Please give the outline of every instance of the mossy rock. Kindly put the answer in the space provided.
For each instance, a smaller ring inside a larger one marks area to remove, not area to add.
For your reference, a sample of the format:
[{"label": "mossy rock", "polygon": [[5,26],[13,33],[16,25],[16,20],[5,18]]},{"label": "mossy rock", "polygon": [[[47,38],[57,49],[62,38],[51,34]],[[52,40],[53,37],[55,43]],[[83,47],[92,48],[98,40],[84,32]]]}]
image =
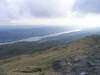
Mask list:
[{"label": "mossy rock", "polygon": [[32,67],[26,66],[28,67],[24,67],[16,70],[17,72],[28,73],[41,72],[42,72],[42,68],[40,67]]}]

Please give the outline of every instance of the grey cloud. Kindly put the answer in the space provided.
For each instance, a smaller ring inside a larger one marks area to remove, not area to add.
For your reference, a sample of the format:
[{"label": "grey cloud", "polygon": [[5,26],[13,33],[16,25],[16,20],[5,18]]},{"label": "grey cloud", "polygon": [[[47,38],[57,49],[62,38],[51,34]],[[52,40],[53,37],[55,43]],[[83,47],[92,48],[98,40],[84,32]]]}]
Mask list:
[{"label": "grey cloud", "polygon": [[[63,13],[63,8],[62,10],[58,8],[60,8],[60,0],[27,0],[29,1],[25,0],[23,2],[23,4],[22,8],[20,12],[24,13],[25,12],[29,13],[31,16],[38,17],[53,17],[62,16],[62,15],[65,11]],[[66,8],[66,7],[65,6],[65,8]]]},{"label": "grey cloud", "polygon": [[60,5],[60,1],[62,0],[13,0],[9,2],[8,0],[1,0],[0,5],[0,18],[12,18],[10,19],[15,18],[17,18],[29,16],[36,17],[57,17],[64,16],[65,12],[66,14],[65,10],[62,9],[65,8],[66,8],[66,4],[65,7],[60,8],[60,6],[63,6],[61,5]]},{"label": "grey cloud", "polygon": [[77,0],[74,6],[73,5],[73,10],[76,11],[78,11],[84,13],[100,13],[100,0]]},{"label": "grey cloud", "polygon": [[43,1],[39,0],[35,1],[30,0],[27,2],[28,1],[24,2],[25,3],[22,5],[25,5],[21,7],[23,8],[19,11],[23,13],[26,12],[32,16],[37,17],[47,17],[52,16],[52,12],[54,12],[50,9],[52,9],[49,3],[45,0],[44,4]]}]

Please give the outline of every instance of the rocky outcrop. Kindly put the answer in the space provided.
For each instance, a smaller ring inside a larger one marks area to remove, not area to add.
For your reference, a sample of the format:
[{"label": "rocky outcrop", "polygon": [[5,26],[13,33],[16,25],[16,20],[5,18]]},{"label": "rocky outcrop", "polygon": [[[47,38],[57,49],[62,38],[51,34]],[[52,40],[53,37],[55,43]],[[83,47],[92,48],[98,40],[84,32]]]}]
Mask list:
[{"label": "rocky outcrop", "polygon": [[39,67],[31,67],[27,66],[29,67],[24,67],[17,70],[13,71],[14,72],[27,73],[31,73],[38,72],[42,72],[42,69]]},{"label": "rocky outcrop", "polygon": [[89,55],[83,56],[76,56],[66,59],[62,60],[58,60],[53,63],[53,67],[54,71],[59,72],[63,73],[61,74],[64,75],[100,75],[100,52],[96,52]]},{"label": "rocky outcrop", "polygon": [[72,57],[68,59],[60,60],[55,61],[55,63],[53,65],[54,70],[60,72],[64,75],[86,75],[88,72],[88,67],[87,69],[88,65],[88,61],[87,56],[75,56],[77,57]]}]

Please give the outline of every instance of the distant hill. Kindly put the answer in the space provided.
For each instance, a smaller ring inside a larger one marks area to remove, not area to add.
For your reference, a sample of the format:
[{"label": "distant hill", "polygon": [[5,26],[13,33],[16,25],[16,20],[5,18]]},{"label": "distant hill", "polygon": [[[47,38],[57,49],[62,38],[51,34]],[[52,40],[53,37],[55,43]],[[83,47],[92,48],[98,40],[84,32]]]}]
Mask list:
[{"label": "distant hill", "polygon": [[[71,67],[73,70],[76,69],[74,72],[78,74],[79,75],[88,75],[87,73],[88,67],[89,69],[89,75],[99,75],[99,71],[96,70],[100,70],[100,66],[97,66],[96,64],[100,65],[100,64],[98,64],[99,60],[98,60],[100,56],[99,53],[100,55],[100,36],[98,35],[91,35],[93,36],[88,36],[84,38],[73,43],[67,44],[68,45],[59,46],[52,48],[49,49],[40,53],[30,54],[18,56],[14,57],[9,59],[3,60],[0,62],[0,66],[7,72],[8,72],[8,75],[12,75],[10,74],[17,75],[40,75],[42,73],[44,75],[50,75],[50,74],[54,75],[58,74],[56,75],[61,75],[62,73],[66,73],[71,71],[73,72],[71,69],[70,71]],[[64,62],[66,67],[67,66],[68,67],[69,66],[68,70],[65,70],[67,69],[61,66],[59,66],[59,62],[62,62],[64,66]],[[53,70],[57,68],[58,70],[53,71]],[[72,73],[69,75],[73,75]],[[66,61],[63,60],[67,59],[66,60]],[[78,69],[79,67],[80,69],[80,70]],[[97,73],[97,74],[95,73],[96,71]],[[68,63],[65,62],[70,62]],[[64,70],[61,69],[66,69]],[[94,63],[93,61],[94,59]],[[78,66],[77,64],[78,62]],[[76,64],[76,68],[75,66]],[[83,64],[83,68],[82,66]],[[56,73],[54,72],[56,71]],[[56,62],[58,63],[55,63]],[[54,69],[53,68],[54,66]]]}]

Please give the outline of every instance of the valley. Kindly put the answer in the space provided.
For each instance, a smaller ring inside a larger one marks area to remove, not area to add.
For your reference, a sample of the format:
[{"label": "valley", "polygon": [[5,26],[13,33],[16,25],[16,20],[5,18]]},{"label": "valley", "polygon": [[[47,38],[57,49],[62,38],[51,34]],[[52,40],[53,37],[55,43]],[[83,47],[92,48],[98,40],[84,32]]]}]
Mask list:
[{"label": "valley", "polygon": [[66,34],[71,34],[76,32],[80,32],[82,30],[78,29],[74,29],[76,30],[72,30],[58,33],[45,35],[44,36],[40,36],[32,37],[20,40],[10,42],[0,43],[0,45],[12,44],[20,42],[29,42],[40,41],[40,40],[52,37],[55,37],[60,36]]},{"label": "valley", "polygon": [[45,27],[47,26],[39,27],[12,27],[8,26],[10,27],[1,27],[0,30],[0,43],[4,43],[9,42],[13,43],[14,40],[14,42],[18,41],[22,41],[24,39],[31,38],[29,37],[34,37],[35,40],[32,41],[39,40],[40,38],[40,36],[45,36],[50,34],[54,34],[63,32],[67,31],[65,32],[70,31],[72,31],[70,30],[76,29],[76,28],[68,26],[64,27],[57,27],[55,26],[51,27],[53,26],[49,26]]}]

